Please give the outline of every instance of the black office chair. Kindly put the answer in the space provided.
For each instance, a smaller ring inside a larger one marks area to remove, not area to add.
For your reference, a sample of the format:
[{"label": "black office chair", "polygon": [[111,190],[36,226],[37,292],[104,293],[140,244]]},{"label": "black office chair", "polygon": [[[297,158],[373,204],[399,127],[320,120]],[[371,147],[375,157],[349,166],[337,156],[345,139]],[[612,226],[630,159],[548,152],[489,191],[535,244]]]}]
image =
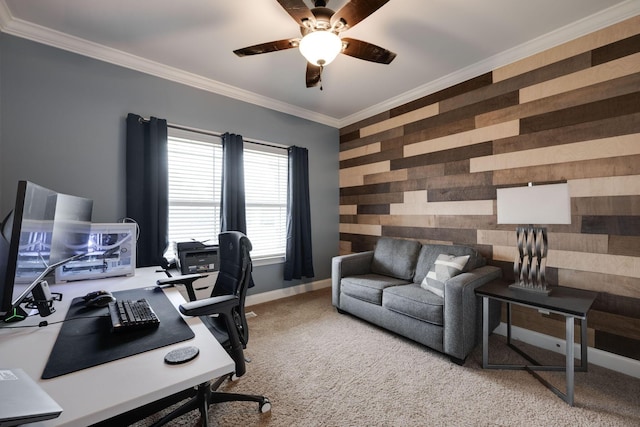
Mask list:
[{"label": "black office chair", "polygon": [[[216,338],[227,351],[235,362],[235,373],[201,385],[193,393],[193,398],[157,422],[154,426],[160,426],[195,409],[200,409],[203,425],[208,426],[208,409],[211,404],[232,401],[252,401],[258,403],[260,412],[265,413],[272,409],[269,400],[263,396],[221,392],[216,391],[226,379],[234,379],[246,373],[244,350],[248,341],[249,333],[245,313],[245,298],[251,279],[252,263],[249,252],[252,248],[251,242],[242,232],[230,231],[219,234],[219,273],[210,298],[196,301],[193,288],[187,290],[192,301],[180,306],[180,311],[187,316],[199,316]],[[184,283],[188,287],[193,287],[193,279]]]}]

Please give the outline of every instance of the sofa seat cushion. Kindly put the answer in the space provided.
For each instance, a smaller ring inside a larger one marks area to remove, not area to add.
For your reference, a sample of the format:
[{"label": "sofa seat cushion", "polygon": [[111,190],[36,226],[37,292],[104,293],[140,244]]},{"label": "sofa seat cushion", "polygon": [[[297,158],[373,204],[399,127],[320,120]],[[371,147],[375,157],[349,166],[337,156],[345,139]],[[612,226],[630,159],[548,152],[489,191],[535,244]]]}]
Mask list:
[{"label": "sofa seat cushion", "polygon": [[419,284],[411,284],[384,289],[383,295],[382,306],[388,309],[417,319],[437,325],[443,325],[444,299],[433,293],[421,288]]},{"label": "sofa seat cushion", "polygon": [[401,285],[405,285],[410,282],[404,280],[376,274],[367,274],[363,275],[349,276],[341,279],[341,292],[352,297],[378,305],[382,305],[382,293],[384,289]]}]

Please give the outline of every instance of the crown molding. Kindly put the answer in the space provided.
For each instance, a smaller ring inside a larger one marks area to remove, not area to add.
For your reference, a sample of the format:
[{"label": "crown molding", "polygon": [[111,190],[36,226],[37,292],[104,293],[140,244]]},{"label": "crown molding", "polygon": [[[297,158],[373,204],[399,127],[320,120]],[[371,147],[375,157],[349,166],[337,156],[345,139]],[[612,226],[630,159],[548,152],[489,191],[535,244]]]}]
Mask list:
[{"label": "crown molding", "polygon": [[0,31],[4,31],[4,30],[11,20],[12,16],[5,1],[6,0],[0,0]]},{"label": "crown molding", "polygon": [[13,17],[4,0],[0,0],[0,28],[2,32],[85,56],[189,86],[291,115],[337,128],[338,124],[338,119],[324,115],[267,97],[233,86],[210,79],[118,50],[111,48],[22,20]]},{"label": "crown molding", "polygon": [[11,14],[5,0],[0,0],[0,31],[16,36],[106,62],[231,98],[288,114],[336,128],[341,128],[394,108],[527,57],[640,14],[640,3],[636,0],[629,0],[520,45],[459,70],[353,114],[342,118],[335,118],[256,94],[252,92],[130,54],[15,18]]},{"label": "crown molding", "polygon": [[344,127],[405,104],[420,98],[486,73],[580,37],[607,27],[640,14],[640,2],[636,0],[627,0],[627,1],[575,22],[488,58],[423,85],[339,120],[339,128]]}]

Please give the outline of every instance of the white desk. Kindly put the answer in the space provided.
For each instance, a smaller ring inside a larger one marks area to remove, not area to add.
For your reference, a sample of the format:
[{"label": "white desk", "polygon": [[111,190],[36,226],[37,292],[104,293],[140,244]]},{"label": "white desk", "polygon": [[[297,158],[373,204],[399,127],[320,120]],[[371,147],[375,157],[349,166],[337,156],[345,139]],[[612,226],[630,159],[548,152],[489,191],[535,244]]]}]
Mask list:
[{"label": "white desk", "polygon": [[[0,368],[23,368],[64,410],[59,418],[37,424],[43,426],[86,426],[128,411],[190,387],[233,372],[235,368],[234,362],[198,318],[184,318],[196,335],[193,339],[47,380],[40,379],[51,350],[56,340],[61,324],[42,327],[14,329],[0,327]],[[43,319],[50,323],[64,319],[71,301],[75,297],[84,295],[88,292],[101,289],[113,291],[154,286],[157,279],[167,277],[162,273],[156,272],[156,268],[137,269],[135,276],[82,281],[51,285],[52,292],[63,292],[63,300],[54,302],[56,312],[45,319],[35,315],[24,321],[6,325],[11,326],[36,325]],[[201,354],[192,361],[179,365],[168,365],[164,363],[164,356],[168,351],[191,344],[199,348]],[[185,301],[176,288],[165,288],[165,294],[176,307]]]}]

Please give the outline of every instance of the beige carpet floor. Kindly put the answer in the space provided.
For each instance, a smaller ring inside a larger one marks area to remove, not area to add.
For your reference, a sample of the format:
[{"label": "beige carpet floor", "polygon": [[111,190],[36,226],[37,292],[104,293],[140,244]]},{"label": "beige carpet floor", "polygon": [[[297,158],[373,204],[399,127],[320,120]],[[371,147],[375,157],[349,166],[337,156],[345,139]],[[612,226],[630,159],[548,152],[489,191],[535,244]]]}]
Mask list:
[{"label": "beige carpet floor", "polygon": [[[250,307],[258,316],[249,319],[250,339],[246,355],[252,359],[245,376],[222,387],[226,391],[264,394],[273,404],[271,413],[260,414],[256,403],[226,403],[210,408],[210,421],[215,426],[640,426],[640,380],[590,364],[588,372],[577,372],[575,379],[575,407],[570,407],[527,372],[508,370],[482,370],[481,365],[481,347],[476,348],[463,366],[456,365],[443,355],[348,315],[338,314],[331,304],[330,288]],[[491,336],[491,362],[518,361],[519,357],[506,347],[503,336]],[[540,362],[563,361],[563,356],[525,346]],[[199,415],[196,410],[171,425],[177,426],[199,426]],[[546,372],[543,376],[564,391],[563,373]],[[148,425],[153,417],[136,425]]]}]

